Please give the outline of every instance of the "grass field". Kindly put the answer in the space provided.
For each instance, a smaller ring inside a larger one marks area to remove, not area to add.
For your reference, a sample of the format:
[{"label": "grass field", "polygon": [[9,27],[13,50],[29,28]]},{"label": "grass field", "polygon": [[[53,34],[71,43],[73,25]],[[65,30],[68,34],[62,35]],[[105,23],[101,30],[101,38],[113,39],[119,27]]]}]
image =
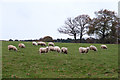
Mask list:
[{"label": "grass field", "polygon": [[[3,41],[2,44],[2,77],[5,78],[17,77],[18,78],[117,78],[118,76],[118,45],[116,44],[105,44],[109,47],[108,48],[107,50],[100,49],[100,45],[102,44],[92,44],[93,45],[95,45],[98,49],[98,51],[97,52],[91,51],[88,52],[88,54],[80,54],[78,50],[78,48],[82,46],[85,47],[90,46],[91,44],[85,43],[56,43],[54,44],[61,47],[64,46],[68,48],[68,54],[63,54],[55,52],[48,52],[50,53],[40,55],[38,52],[38,51],[41,46],[33,46],[31,42],[22,42],[23,43],[27,46],[26,47],[25,49],[18,48],[18,44],[21,43],[21,42],[11,42]],[[18,52],[12,51],[8,51],[8,50],[7,46],[10,44],[15,45],[19,50]]]}]

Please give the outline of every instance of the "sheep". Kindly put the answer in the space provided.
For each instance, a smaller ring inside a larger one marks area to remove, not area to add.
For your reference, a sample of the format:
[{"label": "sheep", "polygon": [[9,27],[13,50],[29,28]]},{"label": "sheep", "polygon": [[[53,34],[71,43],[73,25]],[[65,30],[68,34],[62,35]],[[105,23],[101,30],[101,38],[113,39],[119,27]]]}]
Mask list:
[{"label": "sheep", "polygon": [[12,45],[8,45],[8,50],[12,50],[17,51],[17,48],[16,47]]},{"label": "sheep", "polygon": [[56,50],[59,54],[61,51],[60,47],[56,46],[54,48],[55,52]]},{"label": "sheep", "polygon": [[48,45],[49,46],[54,46],[54,43],[53,42],[49,42]]},{"label": "sheep", "polygon": [[103,49],[107,49],[107,46],[105,45],[101,45],[102,50]]},{"label": "sheep", "polygon": [[90,49],[90,47],[86,47],[85,53],[86,52],[87,54]]},{"label": "sheep", "polygon": [[55,51],[54,47],[53,46],[49,46],[49,51]]},{"label": "sheep", "polygon": [[79,50],[80,53],[88,53],[89,49],[89,47],[85,48],[84,47],[80,47]]},{"label": "sheep", "polygon": [[48,53],[48,47],[44,47],[46,48],[39,48],[39,52],[40,54],[43,53]]},{"label": "sheep", "polygon": [[91,50],[97,51],[97,48],[95,46],[91,45],[90,47],[90,51]]},{"label": "sheep", "polygon": [[25,45],[22,43],[21,42],[18,46],[18,47],[23,48],[25,48]]},{"label": "sheep", "polygon": [[46,46],[46,43],[41,41],[37,43],[39,44],[37,45]]},{"label": "sheep", "polygon": [[83,47],[79,47],[79,52],[81,53],[85,53],[83,51]]},{"label": "sheep", "polygon": [[32,46],[33,45],[37,46],[37,43],[36,42],[32,42]]},{"label": "sheep", "polygon": [[65,47],[62,47],[61,50],[61,52],[65,53],[66,55],[68,51],[66,50],[69,50]]}]

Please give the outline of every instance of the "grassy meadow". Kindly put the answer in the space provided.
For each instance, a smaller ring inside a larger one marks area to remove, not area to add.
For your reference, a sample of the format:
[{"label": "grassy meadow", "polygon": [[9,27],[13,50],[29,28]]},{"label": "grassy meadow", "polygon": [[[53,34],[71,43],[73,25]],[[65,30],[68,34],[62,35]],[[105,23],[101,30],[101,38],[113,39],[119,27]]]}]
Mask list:
[{"label": "grassy meadow", "polygon": [[[55,43],[55,45],[62,47],[64,47],[63,46],[68,48],[68,54],[59,53],[55,52],[51,52],[44,54],[40,55],[38,51],[41,46],[36,46],[32,45],[32,42],[28,42],[10,41],[3,41],[2,44],[2,77],[5,78],[46,78],[117,78],[118,76],[118,45],[116,44],[105,44],[109,47],[108,48],[107,50],[99,48],[101,44],[97,44],[81,43]],[[97,52],[93,51],[89,51],[88,54],[80,54],[78,48],[81,47],[86,47],[91,45],[95,45],[98,49],[98,51]],[[18,49],[19,50],[18,52],[14,51],[8,51],[8,45],[11,45],[9,44],[15,45]],[[26,46],[26,48],[18,48],[18,44],[20,43],[24,43]]]}]

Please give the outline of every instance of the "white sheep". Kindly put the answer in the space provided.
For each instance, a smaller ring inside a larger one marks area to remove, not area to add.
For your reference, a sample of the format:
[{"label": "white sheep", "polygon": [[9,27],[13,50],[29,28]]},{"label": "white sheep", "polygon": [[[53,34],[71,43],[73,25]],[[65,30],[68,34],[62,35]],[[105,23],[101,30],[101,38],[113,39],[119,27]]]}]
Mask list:
[{"label": "white sheep", "polygon": [[97,51],[97,48],[95,46],[91,45],[90,47],[90,51],[91,50]]},{"label": "white sheep", "polygon": [[56,46],[54,48],[55,52],[56,50],[59,54],[61,51],[60,47]]},{"label": "white sheep", "polygon": [[21,42],[18,46],[18,47],[23,48],[25,48],[25,45],[22,43]]},{"label": "white sheep", "polygon": [[107,46],[105,45],[101,45],[102,50],[103,49],[107,49]]},{"label": "white sheep", "polygon": [[49,46],[49,51],[55,51],[54,47],[53,46]]},{"label": "white sheep", "polygon": [[48,47],[44,47],[46,48],[39,48],[39,52],[40,54],[43,53],[47,53],[48,51]]},{"label": "white sheep", "polygon": [[69,50],[65,47],[62,47],[61,50],[61,52],[65,53],[66,55],[68,51],[66,50]]},{"label": "white sheep", "polygon": [[54,46],[54,43],[53,42],[49,42],[48,45],[49,46]]},{"label": "white sheep", "polygon": [[17,51],[17,48],[16,47],[12,45],[8,45],[8,50],[12,50]]},{"label": "white sheep", "polygon": [[37,45],[46,46],[46,43],[41,41],[37,43],[39,44]]},{"label": "white sheep", "polygon": [[80,53],[88,53],[89,49],[89,47],[85,48],[84,47],[80,47],[79,50]]},{"label": "white sheep", "polygon": [[32,46],[33,45],[37,46],[37,43],[36,42],[32,42]]}]

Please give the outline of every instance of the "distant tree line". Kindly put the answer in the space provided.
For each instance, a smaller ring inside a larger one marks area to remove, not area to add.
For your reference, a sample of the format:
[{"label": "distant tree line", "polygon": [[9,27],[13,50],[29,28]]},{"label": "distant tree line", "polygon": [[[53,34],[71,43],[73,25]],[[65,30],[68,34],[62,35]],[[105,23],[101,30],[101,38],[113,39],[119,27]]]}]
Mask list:
[{"label": "distant tree line", "polygon": [[[100,43],[102,42],[98,39],[96,39],[91,37],[86,39],[82,38],[81,41],[81,43]],[[54,42],[58,42],[67,43],[75,43],[74,40],[75,39],[66,38],[68,39],[61,39],[63,38],[54,40]],[[76,43],[80,43],[80,39],[76,39]],[[111,44],[112,43],[106,42],[107,44]]]},{"label": "distant tree line", "polygon": [[95,35],[96,36],[98,41],[96,42],[105,43],[120,43],[120,20],[117,15],[114,11],[109,11],[111,10],[103,9],[105,10],[96,11],[95,13],[96,17],[92,19],[91,19],[89,15],[84,15],[86,14],[80,15],[78,16],[72,19],[73,18],[67,18],[67,20],[65,22],[64,26],[63,26],[59,28],[58,29],[59,32],[64,34],[68,34],[69,36],[73,36],[74,38],[74,42],[78,42],[78,39],[76,39],[76,36],[80,36],[79,41],[81,43],[83,39],[83,35],[87,34],[87,35],[91,36]]},{"label": "distant tree line", "polygon": [[[69,38],[65,39],[59,38],[61,39],[56,39],[49,41],[48,41],[49,39],[50,38],[44,40],[46,42],[55,42],[68,43],[74,43],[74,39]],[[83,38],[81,39],[81,43],[94,43],[101,43],[100,39],[96,39],[92,37],[90,37],[86,39]],[[9,39],[9,41],[23,41],[27,42],[38,41],[36,42],[41,41],[43,41],[43,39],[44,38],[39,38],[41,39],[32,39],[26,40],[22,40],[14,39],[16,40]],[[79,43],[80,43],[79,40],[80,42],[80,39],[76,39],[76,43]],[[110,44],[112,43],[108,41],[108,42],[105,43]]]},{"label": "distant tree line", "polygon": [[42,41],[49,42],[53,42],[54,41],[52,37],[50,36],[45,36],[45,37],[38,39],[36,39],[32,40],[34,39],[22,40],[14,39],[16,40],[9,39],[9,41]]}]

